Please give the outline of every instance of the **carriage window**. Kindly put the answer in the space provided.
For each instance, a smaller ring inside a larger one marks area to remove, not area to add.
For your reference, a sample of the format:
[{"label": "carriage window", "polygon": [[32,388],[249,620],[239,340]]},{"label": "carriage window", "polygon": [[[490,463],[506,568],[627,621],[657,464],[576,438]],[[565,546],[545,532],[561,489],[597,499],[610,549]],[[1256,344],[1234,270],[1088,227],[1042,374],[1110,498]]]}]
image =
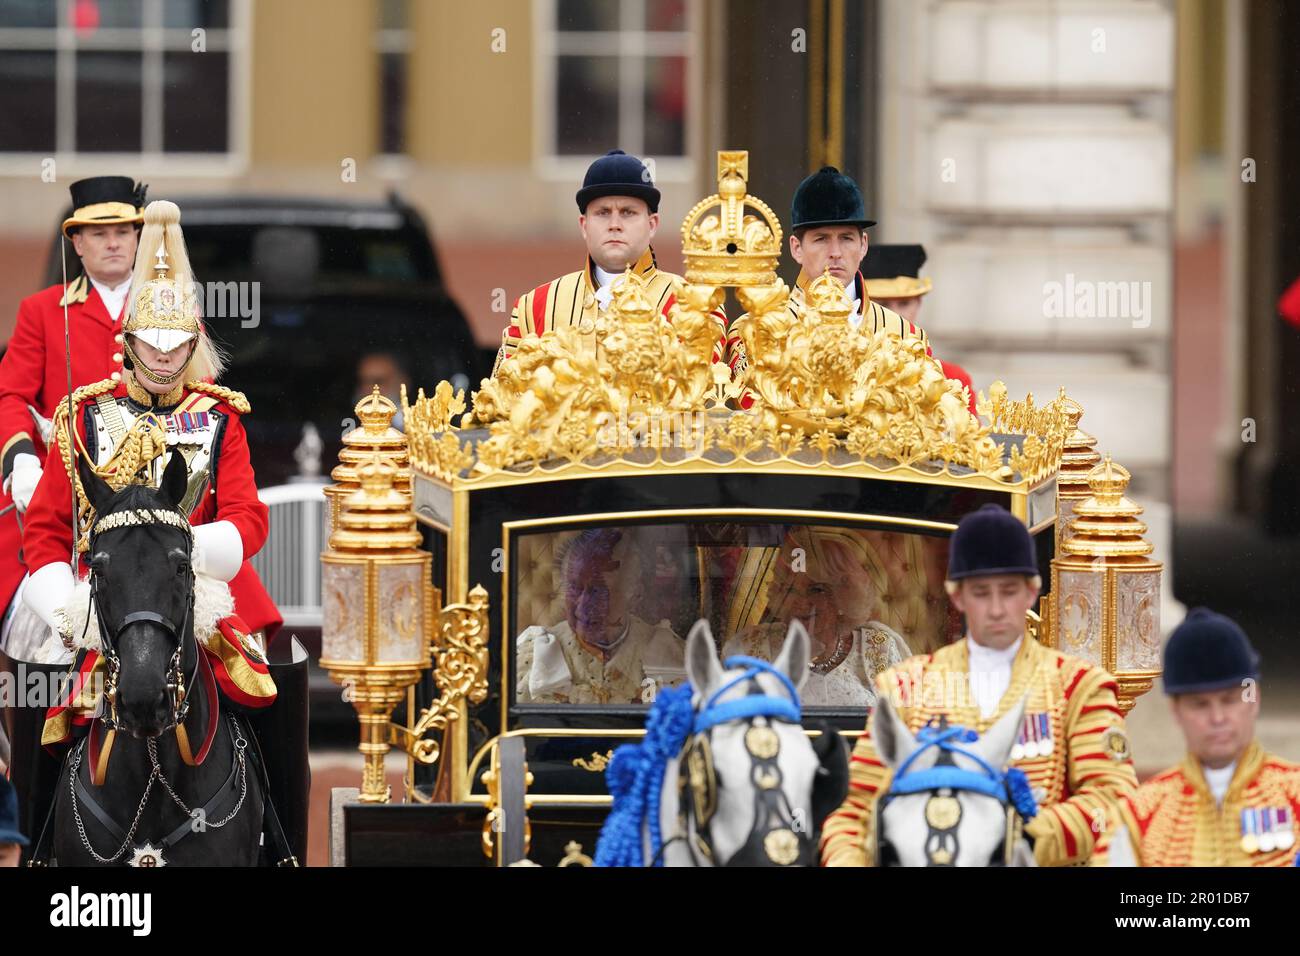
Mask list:
[{"label": "carriage window", "polygon": [[950,641],[958,625],[943,590],[947,553],[947,537],[864,528],[774,523],[706,523],[605,526],[521,534],[512,556],[509,612],[515,637],[515,704],[649,705],[659,689],[684,683],[684,640],[696,619],[707,618],[723,657],[740,654],[773,660],[781,649],[790,623],[797,619],[810,631],[813,658],[802,694],[804,705],[859,709],[875,703],[874,676],[912,654],[929,652]]}]

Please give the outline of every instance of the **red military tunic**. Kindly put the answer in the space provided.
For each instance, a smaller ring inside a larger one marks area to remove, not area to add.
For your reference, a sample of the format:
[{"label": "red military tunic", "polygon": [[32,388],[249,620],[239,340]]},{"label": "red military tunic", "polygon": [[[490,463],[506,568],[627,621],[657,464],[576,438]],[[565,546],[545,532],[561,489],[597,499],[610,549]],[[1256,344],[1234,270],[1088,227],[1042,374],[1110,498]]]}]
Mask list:
[{"label": "red military tunic", "polygon": [[[9,477],[16,454],[33,454],[44,463],[46,450],[27,405],[51,419],[56,405],[68,395],[64,340],[63,285],[55,285],[24,299],[20,304],[15,328],[0,366],[0,453],[4,479]],[[119,317],[110,316],[96,288],[82,275],[69,284],[68,325],[72,346],[72,389],[122,373],[122,336]],[[8,606],[26,570],[20,556],[19,519],[16,510],[0,517],[0,613]],[[11,495],[0,491],[0,509],[12,503]]]},{"label": "red military tunic", "polygon": [[[244,564],[229,584],[237,613],[251,631],[266,630],[269,641],[283,621],[247,560],[263,546],[268,532],[268,508],[259,500],[245,432],[237,409],[228,401],[217,401],[211,409],[224,419],[212,450],[211,479],[207,490],[191,510],[190,519],[194,526],[216,521],[229,521],[237,529],[242,543]],[[48,564],[69,561],[73,545],[71,487],[57,439],[51,449],[50,466],[46,467],[27,514],[22,543],[27,563],[33,573]],[[84,444],[91,410],[97,403],[94,398],[87,398],[74,409],[77,430]],[[117,402],[131,402],[126,384],[120,382],[111,394]],[[181,402],[195,393],[188,387],[181,390]],[[175,406],[155,409],[161,415],[169,414]]]}]

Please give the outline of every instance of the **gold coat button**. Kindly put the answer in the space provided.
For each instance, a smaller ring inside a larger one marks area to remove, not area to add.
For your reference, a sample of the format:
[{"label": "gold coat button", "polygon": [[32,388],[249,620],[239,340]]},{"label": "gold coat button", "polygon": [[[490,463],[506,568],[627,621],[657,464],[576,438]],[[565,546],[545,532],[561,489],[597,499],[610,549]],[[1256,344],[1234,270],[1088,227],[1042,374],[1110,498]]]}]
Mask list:
[{"label": "gold coat button", "polygon": [[110,376],[111,379],[116,382],[121,380],[121,373],[118,371],[113,371]]},{"label": "gold coat button", "polygon": [[118,352],[113,354],[113,362],[120,364],[122,361],[123,357],[122,353]]},{"label": "gold coat button", "polygon": [[123,342],[123,336],[120,332],[114,336],[115,342],[119,344]]}]

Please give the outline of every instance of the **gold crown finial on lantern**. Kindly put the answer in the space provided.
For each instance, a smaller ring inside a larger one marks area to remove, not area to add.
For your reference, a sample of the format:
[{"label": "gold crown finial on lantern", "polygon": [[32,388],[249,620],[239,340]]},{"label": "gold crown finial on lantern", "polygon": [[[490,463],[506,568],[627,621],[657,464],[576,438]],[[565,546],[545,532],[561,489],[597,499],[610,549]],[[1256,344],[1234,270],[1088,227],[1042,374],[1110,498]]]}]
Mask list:
[{"label": "gold crown finial on lantern", "polygon": [[329,538],[330,547],[341,552],[401,551],[418,547],[422,539],[416,528],[416,521],[410,509],[410,498],[394,485],[400,470],[392,458],[377,456],[357,467],[357,474],[360,487],[345,498],[336,531]]},{"label": "gold crown finial on lantern", "polygon": [[1143,508],[1125,496],[1131,474],[1107,454],[1102,462],[1088,473],[1088,485],[1092,495],[1075,505],[1071,527],[1072,534],[1062,545],[1067,554],[1113,557],[1150,555],[1154,547],[1143,538],[1148,526],[1136,517],[1143,512]]},{"label": "gold crown finial on lantern", "polygon": [[360,424],[343,435],[343,447],[339,454],[339,464],[330,472],[335,484],[324,489],[330,512],[330,529],[338,528],[343,500],[362,486],[357,472],[359,467],[377,456],[389,458],[397,470],[393,483],[397,490],[406,496],[409,504],[410,484],[408,442],[406,435],[391,425],[398,408],[391,400],[380,394],[378,386],[374,386],[370,393],[354,405],[354,413]]},{"label": "gold crown finial on lantern", "polygon": [[1108,455],[1088,473],[1089,496],[1075,504],[1070,535],[1053,561],[1049,612],[1058,648],[1100,666],[1116,676],[1118,705],[1125,713],[1133,707],[1137,697],[1149,690],[1160,671],[1160,627],[1159,623],[1161,564],[1150,557],[1154,547],[1142,537],[1148,528],[1137,517],[1143,509],[1125,496],[1131,474]]},{"label": "gold crown finial on lantern", "polygon": [[[718,192],[700,202],[686,215],[682,227],[683,253],[686,265],[685,276],[687,282],[707,286],[770,286],[776,282],[776,269],[780,261],[782,232],[778,217],[765,203],[747,193],[748,151],[719,151],[718,156]],[[747,206],[759,215],[744,213]]]},{"label": "gold crown finial on lantern", "polygon": [[384,435],[391,425],[397,410],[396,404],[381,393],[378,385],[374,385],[371,393],[359,401],[353,409],[366,432],[371,435]]}]

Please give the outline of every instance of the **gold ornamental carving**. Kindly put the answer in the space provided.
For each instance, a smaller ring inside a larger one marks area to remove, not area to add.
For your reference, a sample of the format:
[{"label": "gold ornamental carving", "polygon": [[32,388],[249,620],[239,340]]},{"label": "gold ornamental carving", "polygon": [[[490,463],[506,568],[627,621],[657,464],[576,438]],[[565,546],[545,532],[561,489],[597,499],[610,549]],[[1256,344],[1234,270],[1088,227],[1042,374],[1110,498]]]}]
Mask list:
[{"label": "gold ornamental carving", "polygon": [[394,724],[390,726],[394,736],[405,738],[402,742],[406,750],[418,761],[425,764],[435,764],[441,753],[441,735],[452,722],[460,718],[462,704],[479,705],[487,698],[488,642],[489,630],[487,614],[488,594],[479,584],[470,591],[468,603],[447,605],[439,613],[432,648],[433,676],[441,695],[421,712],[410,729]]},{"label": "gold ornamental carving", "polygon": [[[1063,396],[1043,407],[1009,400],[1001,382],[977,397],[980,416],[970,414],[964,392],[919,342],[853,327],[844,288],[829,274],[814,280],[802,305],[792,310],[789,290],[775,274],[781,251],[781,226],[769,207],[747,192],[748,154],[722,151],[719,155],[717,192],[692,208],[682,226],[686,281],[677,285],[667,319],[651,303],[644,280],[629,270],[616,286],[610,306],[595,322],[601,349],[593,351],[578,328],[564,328],[526,337],[467,403],[463,393],[442,382],[431,397],[420,391],[413,406],[402,396],[412,464],[425,475],[462,487],[503,475],[597,473],[614,467],[710,469],[735,465],[890,474],[900,471],[984,484],[1032,486],[1057,472],[1070,423]],[[714,310],[728,287],[734,288],[747,313],[733,324],[747,352],[733,373],[720,358]],[[734,407],[744,395],[749,411]]]}]

